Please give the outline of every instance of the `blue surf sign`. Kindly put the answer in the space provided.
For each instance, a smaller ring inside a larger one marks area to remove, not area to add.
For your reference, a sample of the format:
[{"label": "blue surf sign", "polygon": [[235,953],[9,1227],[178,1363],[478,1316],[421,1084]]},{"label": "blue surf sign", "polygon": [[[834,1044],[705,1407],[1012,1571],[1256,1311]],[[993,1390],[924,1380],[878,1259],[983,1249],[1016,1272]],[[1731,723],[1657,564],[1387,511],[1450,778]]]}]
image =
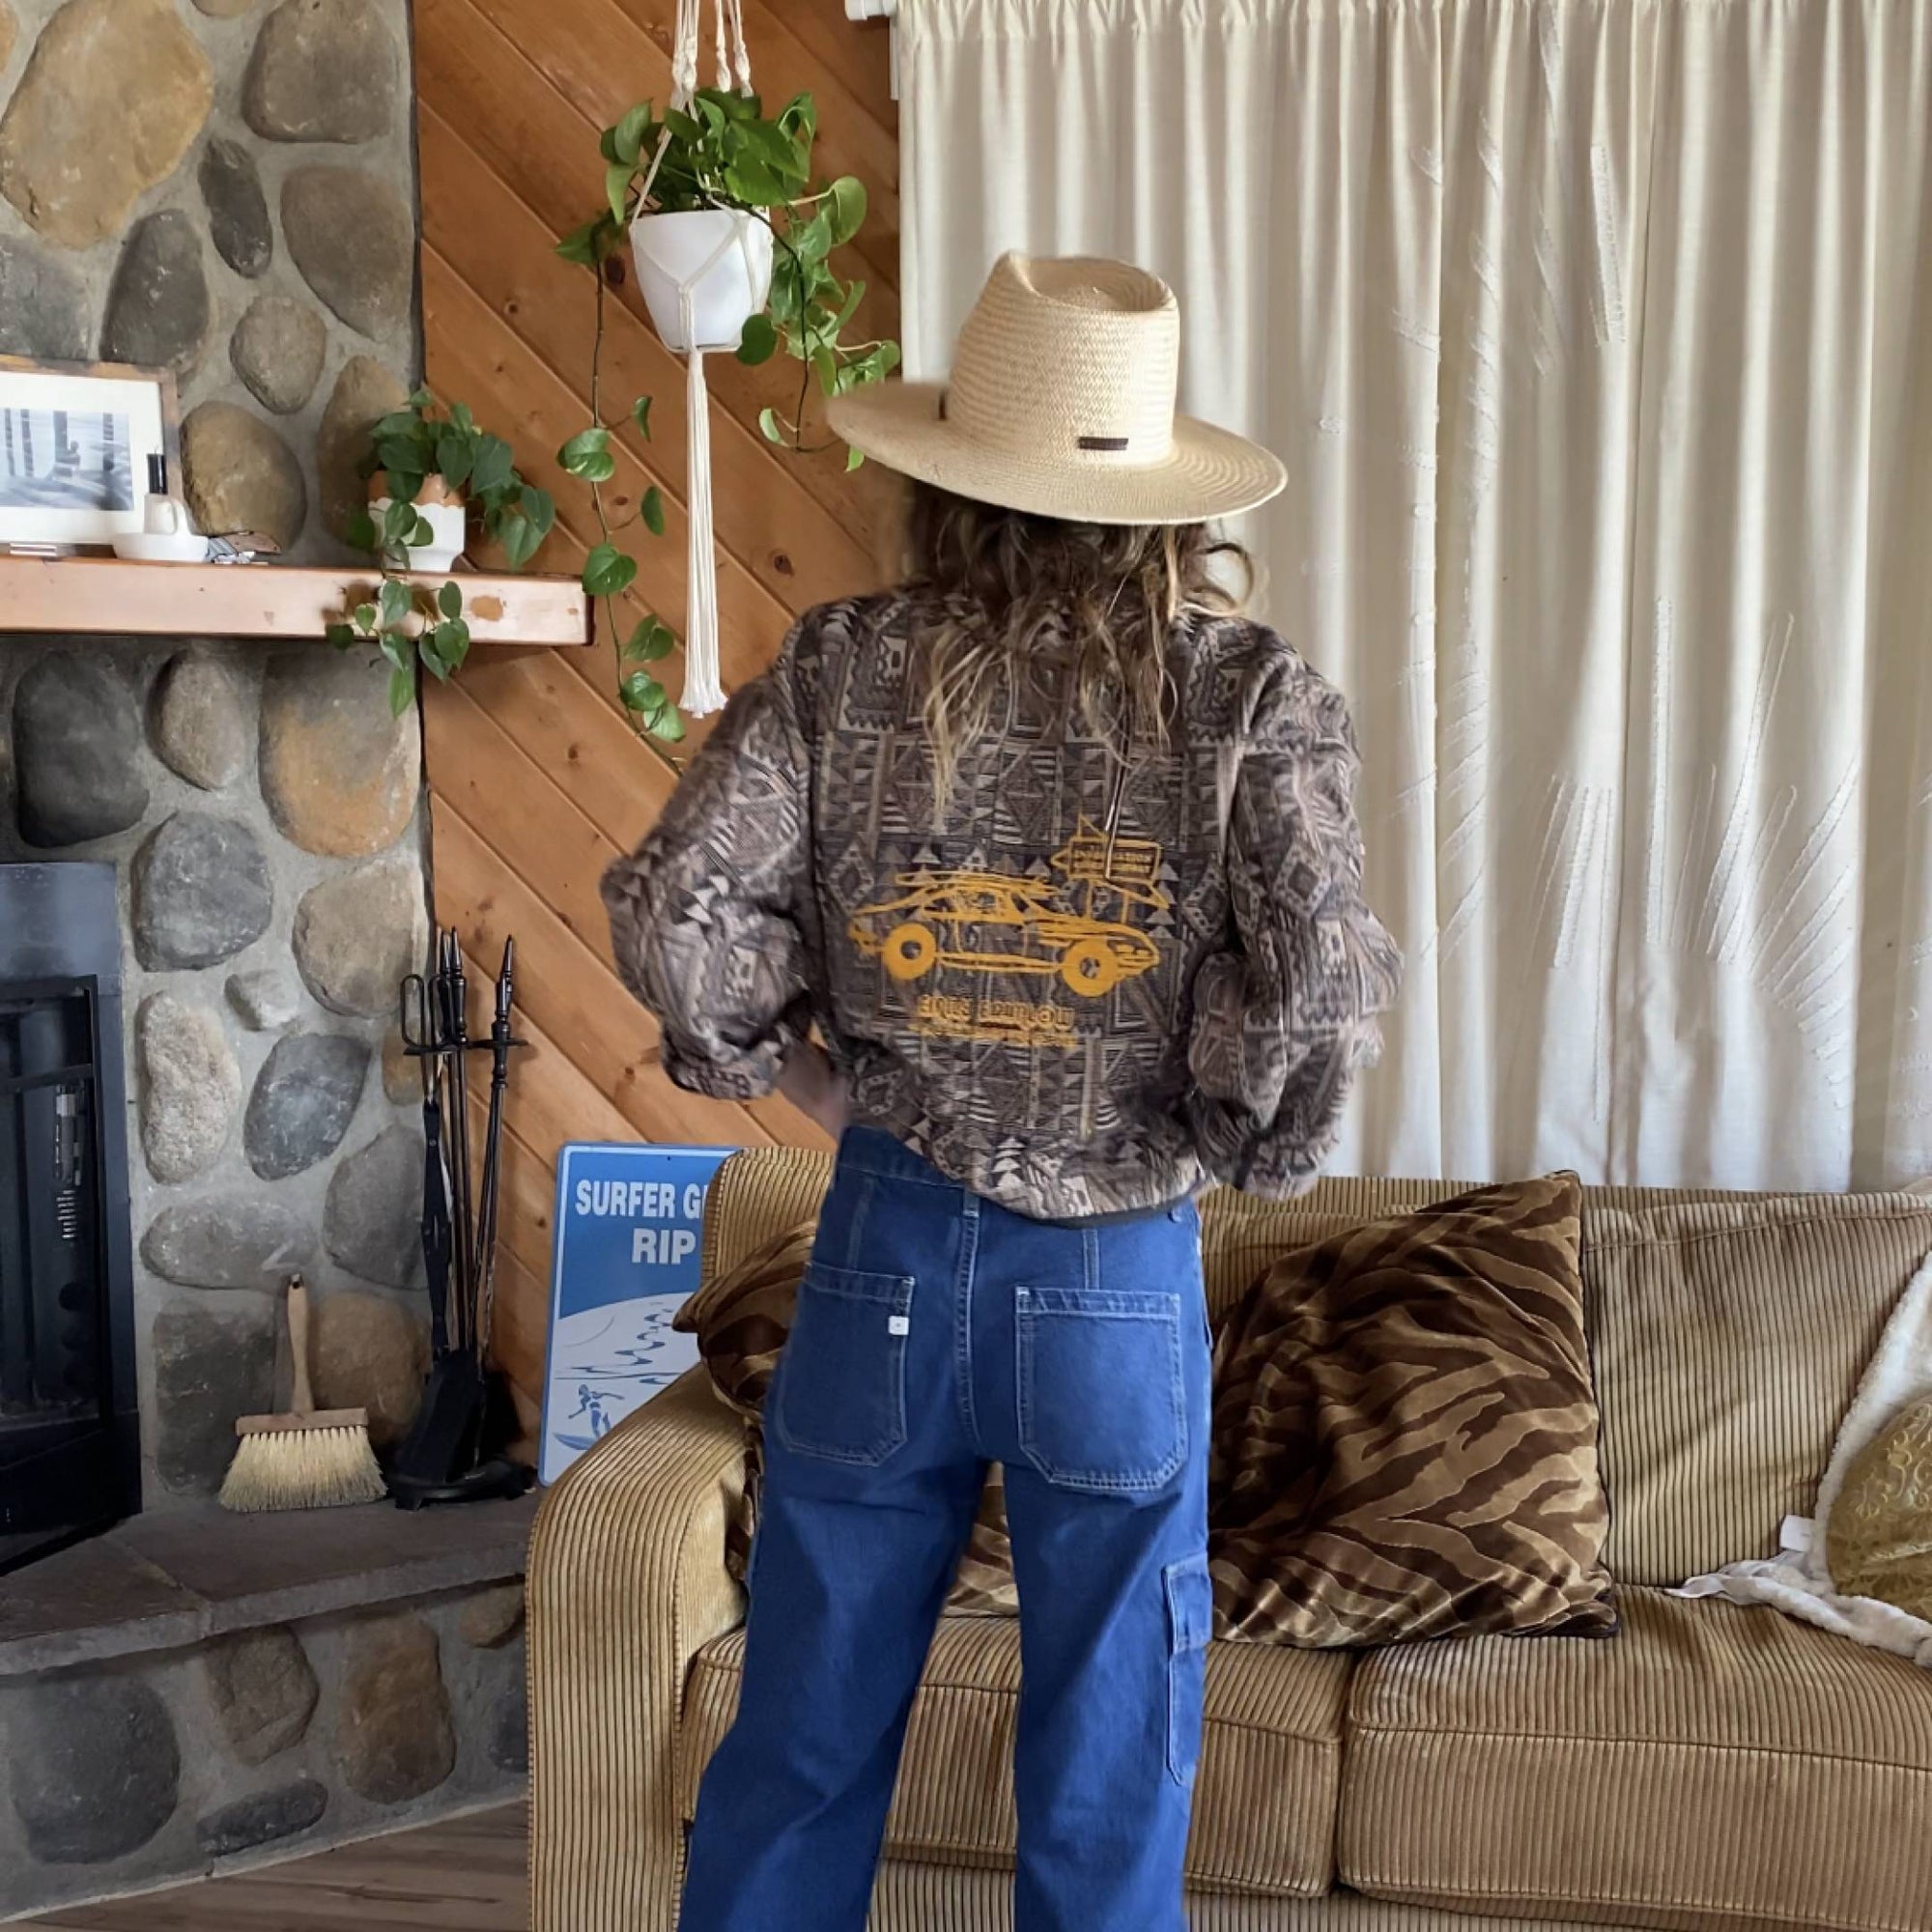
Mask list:
[{"label": "blue surf sign", "polygon": [[670,1319],[699,1284],[702,1215],[709,1184],[731,1149],[622,1144],[566,1144],[558,1158],[550,1322],[539,1476],[545,1484],[555,1481],[578,1456],[698,1360],[695,1337],[674,1333]]}]

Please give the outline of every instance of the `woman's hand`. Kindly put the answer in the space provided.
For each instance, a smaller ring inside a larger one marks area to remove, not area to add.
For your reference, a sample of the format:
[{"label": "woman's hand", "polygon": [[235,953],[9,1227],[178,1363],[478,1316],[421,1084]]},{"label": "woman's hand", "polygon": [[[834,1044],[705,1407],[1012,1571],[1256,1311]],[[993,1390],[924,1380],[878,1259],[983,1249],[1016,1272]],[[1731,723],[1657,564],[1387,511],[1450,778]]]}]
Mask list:
[{"label": "woman's hand", "polygon": [[832,1137],[837,1142],[849,1122],[849,1095],[843,1078],[834,1067],[823,1048],[813,1041],[802,1041],[787,1060],[779,1082],[779,1091]]}]

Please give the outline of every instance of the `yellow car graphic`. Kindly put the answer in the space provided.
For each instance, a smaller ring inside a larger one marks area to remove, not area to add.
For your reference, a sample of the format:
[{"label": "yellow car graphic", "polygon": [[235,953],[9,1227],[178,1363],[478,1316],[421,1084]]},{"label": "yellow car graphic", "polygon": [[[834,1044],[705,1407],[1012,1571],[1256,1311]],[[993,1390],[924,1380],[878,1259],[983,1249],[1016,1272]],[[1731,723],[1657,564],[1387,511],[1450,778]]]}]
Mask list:
[{"label": "yellow car graphic", "polygon": [[893,979],[909,983],[941,967],[985,975],[1006,974],[1056,975],[1075,994],[1095,998],[1157,964],[1159,954],[1151,940],[1128,924],[1067,908],[1050,886],[1003,874],[961,870],[900,874],[904,895],[860,908],[850,923],[849,935],[864,956],[880,959]]}]

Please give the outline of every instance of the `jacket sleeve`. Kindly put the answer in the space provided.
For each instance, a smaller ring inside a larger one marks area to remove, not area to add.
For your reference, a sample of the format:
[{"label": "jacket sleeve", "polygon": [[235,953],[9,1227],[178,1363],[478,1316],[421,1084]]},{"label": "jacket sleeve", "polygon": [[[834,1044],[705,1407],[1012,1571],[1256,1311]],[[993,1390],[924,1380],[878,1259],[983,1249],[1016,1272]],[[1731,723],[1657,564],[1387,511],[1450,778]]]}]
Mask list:
[{"label": "jacket sleeve", "polygon": [[1260,1195],[1289,1197],[1310,1185],[1334,1143],[1354,1073],[1380,1050],[1375,1015],[1392,1006],[1401,982],[1402,955],[1362,896],[1363,845],[1353,805],[1360,758],[1344,698],[1285,648],[1255,709],[1236,776],[1226,852],[1233,945],[1205,961],[1196,979],[1190,1059],[1196,1145],[1215,1178]]},{"label": "jacket sleeve", "polygon": [[771,671],[734,695],[714,733],[696,753],[656,825],[633,856],[613,862],[601,880],[617,969],[626,985],[661,1021],[663,1067],[677,1086],[714,1097],[742,1100],[771,1093],[788,1054],[810,1027],[808,981],[797,897],[806,889],[809,754],[796,714],[790,669],[796,631]]}]

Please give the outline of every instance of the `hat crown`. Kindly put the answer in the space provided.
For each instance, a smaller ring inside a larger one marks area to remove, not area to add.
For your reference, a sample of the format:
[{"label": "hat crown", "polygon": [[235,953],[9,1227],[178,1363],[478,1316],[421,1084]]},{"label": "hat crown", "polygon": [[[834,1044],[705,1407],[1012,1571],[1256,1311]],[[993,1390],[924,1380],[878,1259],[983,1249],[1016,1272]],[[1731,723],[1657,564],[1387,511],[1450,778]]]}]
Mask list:
[{"label": "hat crown", "polygon": [[962,435],[990,448],[1031,453],[1084,467],[1132,468],[1164,462],[1172,451],[1179,370],[1179,310],[1173,291],[1156,276],[1123,263],[1096,258],[1041,259],[1011,253],[1002,257],[962,327],[945,402],[945,419]]}]

